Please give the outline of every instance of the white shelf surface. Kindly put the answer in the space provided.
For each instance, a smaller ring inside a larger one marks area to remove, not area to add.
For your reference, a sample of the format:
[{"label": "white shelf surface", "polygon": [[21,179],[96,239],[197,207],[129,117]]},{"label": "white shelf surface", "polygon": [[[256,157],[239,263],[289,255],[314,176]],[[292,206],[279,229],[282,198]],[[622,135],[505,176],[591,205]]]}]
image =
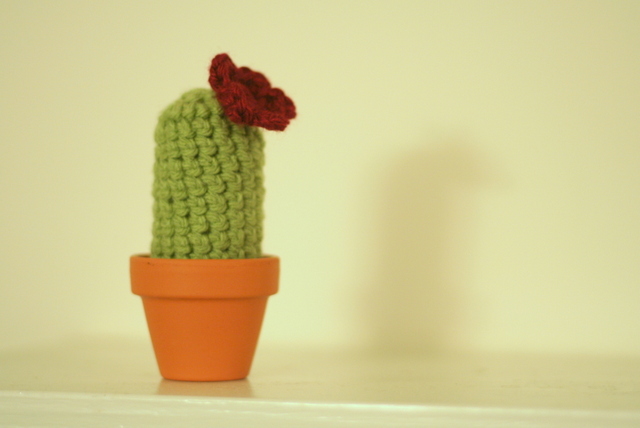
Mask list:
[{"label": "white shelf surface", "polygon": [[293,349],[260,346],[249,378],[241,381],[196,383],[163,380],[158,373],[150,344],[147,340],[112,338],[95,339],[85,338],[49,346],[0,351],[0,427],[23,427],[47,426],[138,427],[154,426],[227,427],[412,427],[427,426],[450,427],[510,426],[541,427],[640,427],[640,358],[572,356],[465,354],[380,354],[355,350]]}]

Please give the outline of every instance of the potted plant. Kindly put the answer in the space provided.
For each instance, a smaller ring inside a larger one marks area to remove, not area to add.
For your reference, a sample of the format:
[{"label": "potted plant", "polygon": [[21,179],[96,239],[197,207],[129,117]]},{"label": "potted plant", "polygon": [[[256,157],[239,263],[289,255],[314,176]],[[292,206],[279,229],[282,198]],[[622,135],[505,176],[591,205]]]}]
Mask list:
[{"label": "potted plant", "polygon": [[158,366],[163,377],[175,380],[206,381],[241,379],[248,375],[257,343],[268,296],[278,292],[279,258],[262,254],[264,187],[263,183],[264,141],[260,127],[281,132],[296,115],[295,106],[282,90],[272,87],[265,76],[246,67],[236,67],[227,54],[219,54],[211,61],[209,82],[212,89],[194,89],[184,94],[161,114],[155,133],[154,195],[151,254],[135,255],[130,258],[132,292],[141,296]]}]

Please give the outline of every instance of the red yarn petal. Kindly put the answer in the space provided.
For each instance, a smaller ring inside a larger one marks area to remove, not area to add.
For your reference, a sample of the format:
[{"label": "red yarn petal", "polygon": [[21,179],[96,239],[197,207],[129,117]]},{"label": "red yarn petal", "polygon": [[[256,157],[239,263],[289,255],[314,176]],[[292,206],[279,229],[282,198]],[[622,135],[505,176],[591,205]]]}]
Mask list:
[{"label": "red yarn petal", "polygon": [[209,83],[216,94],[217,99],[229,119],[235,123],[242,125],[259,126],[269,130],[275,130],[282,131],[287,127],[291,119],[296,118],[296,110],[293,102],[280,88],[272,88],[270,83],[264,75],[247,67],[237,68],[227,54],[220,54],[213,58],[210,69]]}]

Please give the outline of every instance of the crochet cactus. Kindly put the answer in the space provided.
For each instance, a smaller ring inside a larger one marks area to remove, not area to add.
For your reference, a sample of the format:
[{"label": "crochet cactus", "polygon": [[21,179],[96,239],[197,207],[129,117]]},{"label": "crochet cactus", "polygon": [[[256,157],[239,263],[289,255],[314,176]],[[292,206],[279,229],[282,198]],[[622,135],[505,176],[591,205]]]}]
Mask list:
[{"label": "crochet cactus", "polygon": [[263,172],[265,143],[260,128],[283,131],[296,114],[293,102],[279,88],[272,88],[264,76],[246,67],[237,68],[226,54],[219,54],[211,62],[209,83],[213,89],[194,89],[184,94],[161,114],[155,133],[156,140],[153,192],[154,201],[151,257],[204,259],[253,258],[262,257],[264,181]]}]

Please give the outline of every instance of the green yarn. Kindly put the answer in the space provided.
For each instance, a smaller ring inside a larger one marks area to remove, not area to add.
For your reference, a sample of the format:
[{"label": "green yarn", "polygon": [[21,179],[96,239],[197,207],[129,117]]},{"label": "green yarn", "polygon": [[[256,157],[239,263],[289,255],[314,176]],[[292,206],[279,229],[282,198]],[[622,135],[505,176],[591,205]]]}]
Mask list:
[{"label": "green yarn", "polygon": [[155,133],[156,142],[153,191],[154,203],[153,210],[154,218],[151,257],[204,259],[251,258],[261,257],[261,243],[263,235],[263,203],[265,190],[263,185],[264,143],[261,131],[256,127],[237,125],[227,119],[211,89],[196,89],[186,93],[161,114]]}]

